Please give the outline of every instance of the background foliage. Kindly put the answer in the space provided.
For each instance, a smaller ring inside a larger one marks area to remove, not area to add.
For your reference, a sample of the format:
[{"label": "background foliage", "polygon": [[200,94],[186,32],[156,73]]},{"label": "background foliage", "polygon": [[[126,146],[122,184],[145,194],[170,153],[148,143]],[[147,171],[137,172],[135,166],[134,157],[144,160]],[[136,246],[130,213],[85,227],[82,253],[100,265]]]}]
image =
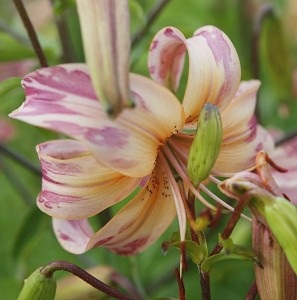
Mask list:
[{"label": "background foliage", "polygon": [[[177,230],[177,224],[173,224],[164,237],[148,250],[136,257],[127,259],[112,254],[103,249],[95,249],[79,257],[68,253],[61,248],[53,235],[50,218],[36,208],[35,199],[40,189],[40,176],[7,152],[7,147],[21,156],[38,170],[39,166],[35,149],[35,145],[50,139],[58,138],[57,134],[8,119],[7,114],[18,107],[25,98],[20,83],[20,77],[39,66],[19,17],[11,1],[0,0],[0,121],[8,122],[13,131],[8,141],[0,135],[0,242],[0,284],[1,296],[8,300],[16,299],[25,277],[38,267],[52,260],[67,260],[86,268],[96,265],[110,266],[133,282],[140,292],[148,294],[149,298],[160,297],[178,297],[177,286],[174,275],[174,269],[179,263],[179,252],[171,248],[165,256],[161,253],[161,241],[170,238],[172,232]],[[189,38],[198,27],[209,24],[216,25],[230,37],[238,51],[242,66],[242,79],[259,78],[262,82],[257,110],[257,118],[264,126],[289,132],[296,128],[297,108],[297,78],[295,69],[297,65],[297,7],[294,0],[259,1],[255,0],[242,1],[238,0],[170,0],[149,29],[133,47],[131,66],[133,72],[148,74],[146,64],[148,47],[154,34],[164,26],[176,26]],[[24,1],[31,17],[50,65],[67,62],[84,60],[74,0],[56,0],[51,2],[44,0]],[[211,285],[213,299],[220,299],[223,294],[225,299],[243,299],[253,281],[253,266],[251,262],[243,261],[221,262],[211,271]],[[159,1],[135,0],[130,2],[132,20],[131,30],[133,35],[144,25],[149,11]],[[198,299],[199,291],[199,277],[195,266],[190,264],[190,268],[184,275],[187,299]],[[241,220],[231,238],[238,244],[250,246],[250,223]],[[226,220],[222,219],[219,229],[207,232],[210,249],[214,244],[218,233]],[[260,18],[261,14],[266,11],[265,18]]]}]

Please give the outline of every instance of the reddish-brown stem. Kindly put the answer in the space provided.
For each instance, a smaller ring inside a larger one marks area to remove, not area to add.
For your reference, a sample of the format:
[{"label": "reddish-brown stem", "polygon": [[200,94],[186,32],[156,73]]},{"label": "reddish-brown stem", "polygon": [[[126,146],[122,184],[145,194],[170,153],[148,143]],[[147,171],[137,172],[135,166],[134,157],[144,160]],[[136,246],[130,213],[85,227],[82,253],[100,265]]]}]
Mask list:
[{"label": "reddish-brown stem", "polygon": [[180,276],[179,270],[176,267],[175,272],[175,274],[178,285],[179,293],[179,299],[181,300],[185,300],[185,290],[183,280]]},{"label": "reddish-brown stem", "polygon": [[93,276],[83,269],[71,263],[64,261],[55,261],[48,264],[42,268],[41,272],[47,277],[51,277],[55,271],[57,271],[61,270],[69,272],[78,277],[98,290],[99,290],[108,295],[117,299],[124,300],[131,300],[133,299],[129,297],[109,286]]},{"label": "reddish-brown stem", "polygon": [[169,3],[170,0],[160,0],[151,10],[148,14],[146,20],[147,20],[145,24],[136,32],[132,38],[132,41],[131,44],[133,48],[141,39],[149,29],[151,25],[152,25],[154,21],[161,12],[165,6]]},{"label": "reddish-brown stem", "polygon": [[27,32],[32,45],[41,67],[47,67],[48,65],[46,58],[41,47],[36,33],[32,24],[25,8],[21,0],[13,0],[13,1],[18,12],[21,18],[25,28]]},{"label": "reddish-brown stem", "polygon": [[258,295],[258,291],[257,286],[255,281],[252,286],[251,286],[245,299],[246,300],[255,300],[257,295]]},{"label": "reddish-brown stem", "polygon": [[[245,195],[239,200],[223,232],[221,236],[223,240],[229,238],[241,215],[241,214],[249,199],[248,195]],[[222,250],[222,247],[218,242],[210,254],[210,256],[211,256],[218,253]]]}]

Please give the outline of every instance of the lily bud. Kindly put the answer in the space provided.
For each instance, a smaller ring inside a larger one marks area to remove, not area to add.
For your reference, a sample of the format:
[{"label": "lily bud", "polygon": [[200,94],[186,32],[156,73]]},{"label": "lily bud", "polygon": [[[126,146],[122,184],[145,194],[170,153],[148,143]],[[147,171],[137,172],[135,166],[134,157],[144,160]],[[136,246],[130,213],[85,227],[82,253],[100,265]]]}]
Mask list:
[{"label": "lily bud", "polygon": [[208,177],[214,165],[219,154],[222,138],[222,126],[221,119],[219,111],[217,107],[211,104],[206,103],[203,108],[198,119],[197,132],[190,149],[189,153],[187,166],[189,175],[194,185],[197,186],[204,180]]},{"label": "lily bud", "polygon": [[130,46],[130,34],[129,11],[128,0],[123,0],[119,1],[115,0],[76,0],[77,4],[86,61],[89,69],[94,89],[97,96],[106,111],[110,116],[115,117],[124,107],[133,106],[132,102],[129,95],[129,80]]},{"label": "lily bud", "polygon": [[256,282],[259,295],[262,300],[291,299],[296,299],[297,291],[297,277],[290,265],[286,257],[282,248],[269,229],[261,223],[254,219],[253,224],[253,248],[254,252],[260,260],[262,267],[255,265]]},{"label": "lily bud", "polygon": [[56,287],[56,283],[55,279],[51,276],[49,277],[45,276],[42,272],[42,268],[39,268],[35,271],[25,280],[24,285],[19,295],[18,300],[27,300],[31,299],[38,300],[53,300],[55,299]]},{"label": "lily bud", "polygon": [[282,248],[291,266],[297,275],[297,258],[296,254],[297,244],[297,208],[293,204],[283,197],[276,196],[267,191],[256,174],[252,174],[247,172],[242,173],[239,173],[233,177],[225,181],[219,186],[222,191],[229,196],[238,199],[245,196],[250,198],[248,205],[257,219],[270,229],[275,238]]}]

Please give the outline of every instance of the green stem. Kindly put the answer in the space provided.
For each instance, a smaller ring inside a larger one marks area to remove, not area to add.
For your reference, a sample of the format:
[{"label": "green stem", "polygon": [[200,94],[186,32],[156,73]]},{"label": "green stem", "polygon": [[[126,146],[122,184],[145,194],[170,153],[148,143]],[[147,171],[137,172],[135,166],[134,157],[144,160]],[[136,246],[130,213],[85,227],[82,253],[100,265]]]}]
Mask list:
[{"label": "green stem", "polygon": [[87,272],[83,269],[71,263],[64,261],[55,261],[48,264],[42,268],[41,272],[47,277],[52,277],[54,272],[61,270],[69,272],[78,277],[98,290],[102,291],[105,294],[117,299],[124,300],[133,300],[129,296],[125,295],[104,283]]},{"label": "green stem", "polygon": [[41,47],[36,33],[28,15],[24,6],[21,0],[13,0],[13,1],[18,12],[21,18],[25,28],[27,32],[32,45],[41,67],[47,67],[48,65],[46,58]]}]

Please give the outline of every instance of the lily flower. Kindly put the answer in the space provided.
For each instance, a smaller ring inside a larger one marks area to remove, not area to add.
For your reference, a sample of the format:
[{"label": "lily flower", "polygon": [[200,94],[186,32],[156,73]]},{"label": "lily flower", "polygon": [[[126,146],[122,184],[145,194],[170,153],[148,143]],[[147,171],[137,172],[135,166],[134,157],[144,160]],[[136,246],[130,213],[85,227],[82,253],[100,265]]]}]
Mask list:
[{"label": "lily flower", "polygon": [[[41,210],[53,217],[54,231],[62,246],[68,251],[79,254],[99,245],[119,254],[132,255],[142,251],[155,241],[168,227],[177,214],[180,228],[181,240],[185,239],[186,217],[182,193],[176,180],[179,176],[186,190],[190,190],[207,206],[214,209],[212,205],[203,199],[189,177],[187,170],[187,156],[196,132],[197,120],[204,104],[209,102],[218,107],[222,121],[222,147],[212,172],[213,175],[229,174],[253,167],[256,154],[259,149],[272,147],[272,140],[263,128],[258,126],[253,116],[259,84],[256,80],[240,84],[240,63],[235,48],[227,36],[216,27],[206,26],[196,31],[193,37],[187,39],[175,28],[166,28],[157,34],[150,49],[149,67],[153,80],[138,74],[129,74],[130,94],[135,106],[134,110],[124,110],[112,121],[105,113],[93,89],[88,69],[85,64],[69,64],[40,69],[26,76],[22,82],[26,95],[26,100],[20,108],[13,112],[10,116],[28,123],[62,133],[72,138],[46,142],[37,146],[42,169],[42,190],[36,202]],[[106,225],[95,232],[90,225],[87,219],[120,202],[125,198],[127,202]],[[182,58],[187,50],[189,58],[189,74],[185,94],[181,103],[168,88],[169,85],[177,88],[183,64]],[[225,207],[233,208],[222,202]]]}]

